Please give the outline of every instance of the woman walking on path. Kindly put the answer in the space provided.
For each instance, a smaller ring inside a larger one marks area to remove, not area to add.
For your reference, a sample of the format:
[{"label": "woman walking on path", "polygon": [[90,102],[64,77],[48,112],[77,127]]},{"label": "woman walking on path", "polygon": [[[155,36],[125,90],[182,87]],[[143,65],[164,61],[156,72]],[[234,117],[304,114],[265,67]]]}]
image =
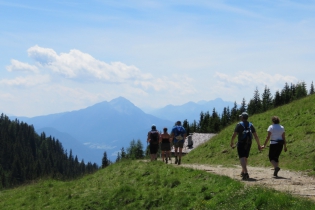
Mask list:
[{"label": "woman walking on path", "polygon": [[270,142],[269,155],[269,159],[271,163],[274,167],[274,173],[273,175],[277,177],[280,169],[279,164],[279,157],[283,149],[284,149],[285,153],[287,151],[285,135],[285,130],[283,126],[279,124],[280,120],[278,116],[273,116],[272,119],[273,124],[269,126],[267,130],[268,132],[263,148],[265,148],[267,143],[268,143],[269,139],[271,139]]},{"label": "woman walking on path", "polygon": [[164,158],[165,160],[166,165],[168,162],[168,157],[170,157],[170,152],[171,148],[170,144],[171,140],[171,136],[168,134],[166,126],[164,129],[163,127],[163,132],[160,137],[161,146],[161,150],[163,162],[164,162]]}]

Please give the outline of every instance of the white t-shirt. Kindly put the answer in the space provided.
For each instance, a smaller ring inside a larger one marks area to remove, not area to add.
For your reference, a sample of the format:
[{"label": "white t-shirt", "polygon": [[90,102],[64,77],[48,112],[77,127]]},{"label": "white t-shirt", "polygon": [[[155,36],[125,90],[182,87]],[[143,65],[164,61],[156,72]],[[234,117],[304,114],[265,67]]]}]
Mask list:
[{"label": "white t-shirt", "polygon": [[278,142],[272,141],[271,140],[283,140],[282,138],[282,134],[285,132],[284,127],[279,124],[272,124],[274,125],[270,125],[267,130],[269,132],[271,132],[270,141],[270,144],[275,144]]}]

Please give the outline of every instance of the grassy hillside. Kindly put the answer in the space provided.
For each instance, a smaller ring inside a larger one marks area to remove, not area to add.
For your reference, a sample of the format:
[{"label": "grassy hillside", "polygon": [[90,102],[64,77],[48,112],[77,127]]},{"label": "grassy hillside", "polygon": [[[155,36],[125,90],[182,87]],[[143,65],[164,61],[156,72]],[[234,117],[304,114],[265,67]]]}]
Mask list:
[{"label": "grassy hillside", "polygon": [[78,209],[172,209],[280,209],[315,209],[315,203],[308,200],[291,196],[291,195],[259,187],[244,187],[243,183],[231,179],[227,177],[214,175],[206,172],[164,164],[160,161],[152,162],[124,161],[112,165],[95,173],[73,181],[65,182],[50,180],[43,181],[9,190],[0,191],[0,209]]},{"label": "grassy hillside", "polygon": [[[286,153],[282,152],[280,159],[280,167],[289,169],[306,171],[314,173],[315,167],[315,101],[315,94],[302,99],[266,112],[265,113],[249,116],[249,121],[253,123],[260,139],[260,143],[264,144],[267,134],[267,127],[272,124],[271,117],[275,115],[280,117],[281,123],[285,128],[288,150]],[[193,150],[193,151],[183,158],[183,162],[190,163],[219,164],[227,165],[234,164],[239,164],[239,162],[236,149],[230,149],[230,142],[232,134],[237,123],[235,123],[222,131],[216,136],[206,143]],[[249,159],[249,165],[256,166],[270,166],[268,155],[269,147],[260,153],[257,148],[258,147],[254,139]]]}]

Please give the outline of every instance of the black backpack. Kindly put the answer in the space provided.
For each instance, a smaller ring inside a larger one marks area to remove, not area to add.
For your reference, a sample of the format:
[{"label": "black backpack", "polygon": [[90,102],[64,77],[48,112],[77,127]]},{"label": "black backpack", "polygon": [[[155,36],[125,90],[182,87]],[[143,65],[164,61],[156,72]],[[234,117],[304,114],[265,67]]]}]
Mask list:
[{"label": "black backpack", "polygon": [[242,133],[242,135],[240,141],[242,143],[251,144],[252,142],[252,137],[253,139],[252,135],[253,137],[250,127],[253,125],[249,122],[248,126],[249,127],[245,126],[244,122],[240,122],[240,125],[242,125],[244,129]]},{"label": "black backpack", "polygon": [[154,144],[158,144],[159,140],[159,132],[155,130],[156,131],[150,131],[150,140],[151,138],[150,143]]}]

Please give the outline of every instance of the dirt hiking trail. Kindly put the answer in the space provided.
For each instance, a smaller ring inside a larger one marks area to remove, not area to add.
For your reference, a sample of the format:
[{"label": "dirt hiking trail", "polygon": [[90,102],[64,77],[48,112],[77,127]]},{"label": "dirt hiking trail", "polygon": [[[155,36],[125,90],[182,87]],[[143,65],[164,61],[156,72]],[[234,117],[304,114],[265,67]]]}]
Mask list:
[{"label": "dirt hiking trail", "polygon": [[269,168],[253,167],[249,166],[248,171],[250,178],[245,181],[241,180],[240,174],[241,172],[241,166],[235,166],[235,168],[229,168],[220,166],[216,166],[197,164],[183,164],[179,166],[186,167],[201,170],[220,175],[224,175],[234,179],[239,180],[243,182],[247,185],[260,185],[277,190],[289,193],[293,195],[307,197],[315,201],[315,179],[304,174],[300,172],[295,172],[281,169],[278,174],[278,178],[273,176],[273,169]]},{"label": "dirt hiking trail", "polygon": [[[305,197],[309,198],[315,201],[315,178],[308,176],[302,172],[293,171],[282,169],[278,172],[278,177],[273,177],[273,168],[254,167],[248,166],[249,180],[243,181],[240,176],[241,170],[241,165],[235,165],[235,167],[230,167],[216,166],[200,164],[182,164],[178,167],[187,167],[191,168],[205,171],[216,174],[221,175],[227,176],[233,179],[241,181],[250,186],[255,185],[259,185],[274,189],[280,191],[289,193],[293,195]],[[216,134],[205,134],[195,133],[191,136],[193,136],[194,148],[210,139]],[[176,160],[172,160],[173,165],[175,166],[174,161]]]}]

